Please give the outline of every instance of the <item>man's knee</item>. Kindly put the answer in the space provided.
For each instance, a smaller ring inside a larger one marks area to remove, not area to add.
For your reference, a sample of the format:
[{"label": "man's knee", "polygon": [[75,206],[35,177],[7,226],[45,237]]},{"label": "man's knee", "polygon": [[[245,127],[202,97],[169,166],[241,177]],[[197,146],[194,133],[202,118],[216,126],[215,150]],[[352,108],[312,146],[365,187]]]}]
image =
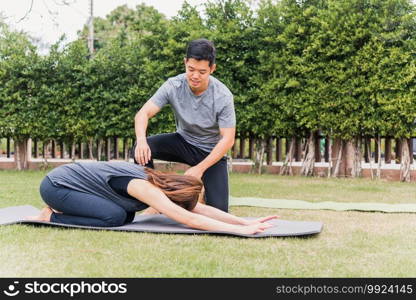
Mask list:
[{"label": "man's knee", "polygon": [[152,153],[153,157],[158,155],[158,153],[166,149],[172,145],[170,144],[174,142],[173,141],[169,134],[158,134],[160,135],[155,135],[147,137],[147,143]]},{"label": "man's knee", "polygon": [[[218,197],[214,197],[211,199],[207,199],[205,204],[216,208],[225,212],[228,212],[229,205],[228,204],[228,197],[226,197],[226,199]],[[215,199],[215,201],[211,201],[214,199]]]},{"label": "man's knee", "polygon": [[218,183],[213,185],[205,185],[205,200],[206,204],[214,207],[223,211],[228,212],[229,195],[228,182],[228,178],[224,178],[225,182]]},{"label": "man's knee", "polygon": [[214,207],[223,211],[228,212],[229,193],[228,174],[226,164],[220,161],[215,167],[210,170],[204,174],[203,179],[204,184],[205,188],[205,198],[206,204]]}]

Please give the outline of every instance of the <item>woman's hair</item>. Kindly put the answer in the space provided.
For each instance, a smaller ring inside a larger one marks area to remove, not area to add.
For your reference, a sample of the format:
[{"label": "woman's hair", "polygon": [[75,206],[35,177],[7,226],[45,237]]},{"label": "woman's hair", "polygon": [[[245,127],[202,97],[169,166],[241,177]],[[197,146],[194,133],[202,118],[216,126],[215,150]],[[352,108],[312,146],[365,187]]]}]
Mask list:
[{"label": "woman's hair", "polygon": [[172,174],[162,172],[154,170],[149,168],[145,168],[145,171],[148,177],[148,181],[157,187],[160,188],[167,197],[176,204],[182,207],[187,210],[192,210],[196,205],[203,189],[203,184],[201,180],[195,177],[186,175]]}]

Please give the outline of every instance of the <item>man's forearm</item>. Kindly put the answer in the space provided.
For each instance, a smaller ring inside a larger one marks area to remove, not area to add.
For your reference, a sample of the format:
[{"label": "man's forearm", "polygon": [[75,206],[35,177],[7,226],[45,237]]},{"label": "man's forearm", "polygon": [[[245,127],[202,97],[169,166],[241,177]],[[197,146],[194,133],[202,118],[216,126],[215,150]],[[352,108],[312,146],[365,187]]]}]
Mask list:
[{"label": "man's forearm", "polygon": [[148,118],[144,113],[140,113],[140,112],[136,114],[135,119],[135,131],[136,139],[146,137],[146,132],[148,124]]},{"label": "man's forearm", "polygon": [[232,146],[234,144],[234,140],[232,139],[226,139],[222,138],[213,149],[209,155],[202,161],[197,165],[205,171],[206,170],[220,160],[228,151]]}]

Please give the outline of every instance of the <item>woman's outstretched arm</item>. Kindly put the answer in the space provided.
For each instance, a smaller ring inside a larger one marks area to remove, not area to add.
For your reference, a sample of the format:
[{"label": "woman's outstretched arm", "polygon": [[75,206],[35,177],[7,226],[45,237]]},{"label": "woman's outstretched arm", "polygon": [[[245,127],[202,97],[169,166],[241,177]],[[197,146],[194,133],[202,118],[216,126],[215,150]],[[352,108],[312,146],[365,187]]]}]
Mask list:
[{"label": "woman's outstretched arm", "polygon": [[274,215],[269,216],[262,218],[251,220],[247,220],[243,218],[239,217],[223,211],[211,206],[203,204],[198,202],[192,212],[206,216],[223,222],[231,224],[248,225],[267,222],[269,220],[278,218],[278,216]]},{"label": "woman's outstretched arm", "polygon": [[191,212],[186,210],[172,202],[161,190],[145,180],[137,179],[132,179],[128,185],[127,190],[130,195],[152,207],[158,211],[164,214],[168,217],[178,222],[193,228],[204,230],[230,232],[242,234],[253,234],[264,231],[266,229],[273,226],[267,223],[258,223],[247,225],[232,224],[213,219],[209,217],[196,213]]}]

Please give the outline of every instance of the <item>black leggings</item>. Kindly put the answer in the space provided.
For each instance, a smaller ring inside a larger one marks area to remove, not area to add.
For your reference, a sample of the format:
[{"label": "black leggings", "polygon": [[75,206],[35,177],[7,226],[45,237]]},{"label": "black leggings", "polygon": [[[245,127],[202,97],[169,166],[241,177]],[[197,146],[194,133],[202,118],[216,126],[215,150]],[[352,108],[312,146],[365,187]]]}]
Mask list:
[{"label": "black leggings", "polygon": [[52,213],[50,222],[77,225],[105,227],[113,227],[120,226],[133,221],[136,212],[128,212],[113,201],[91,194],[81,192],[58,185],[53,184],[48,177],[45,177],[40,186],[40,193],[42,198],[47,205],[63,213]]},{"label": "black leggings", "polygon": [[[169,134],[161,134],[148,137],[147,142],[151,150],[152,159],[157,159],[168,161],[183,163],[187,164],[191,166],[195,166],[207,157],[209,153],[204,151],[199,148],[188,143],[184,139],[179,133],[171,133]],[[226,157],[224,157],[205,171],[202,177],[205,189],[206,200],[206,204],[217,208],[226,212],[228,212],[229,191],[228,184],[228,174]],[[151,159],[146,166],[154,169],[153,161]],[[136,143],[133,147],[132,155],[136,164],[138,163],[133,155],[136,147]]]}]

